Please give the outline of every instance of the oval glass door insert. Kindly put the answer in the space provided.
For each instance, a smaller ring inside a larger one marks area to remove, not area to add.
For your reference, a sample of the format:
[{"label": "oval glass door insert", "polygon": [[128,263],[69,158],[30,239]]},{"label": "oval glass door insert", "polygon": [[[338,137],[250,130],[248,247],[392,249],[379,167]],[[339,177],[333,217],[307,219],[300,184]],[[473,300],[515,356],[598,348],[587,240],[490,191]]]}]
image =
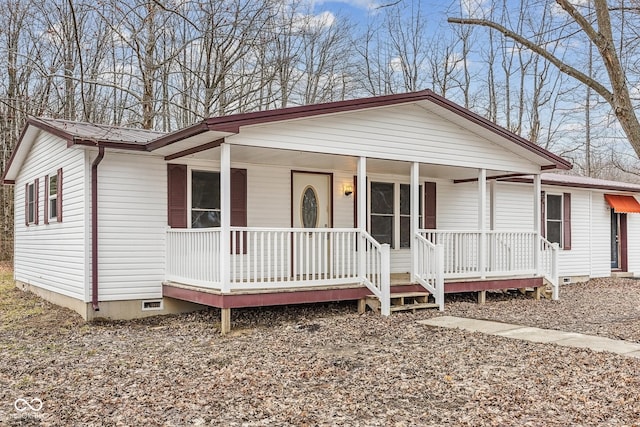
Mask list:
[{"label": "oval glass door insert", "polygon": [[317,227],[318,217],[318,199],[317,194],[315,190],[312,186],[307,186],[303,193],[301,204],[301,215],[303,227],[308,228],[313,228]]}]

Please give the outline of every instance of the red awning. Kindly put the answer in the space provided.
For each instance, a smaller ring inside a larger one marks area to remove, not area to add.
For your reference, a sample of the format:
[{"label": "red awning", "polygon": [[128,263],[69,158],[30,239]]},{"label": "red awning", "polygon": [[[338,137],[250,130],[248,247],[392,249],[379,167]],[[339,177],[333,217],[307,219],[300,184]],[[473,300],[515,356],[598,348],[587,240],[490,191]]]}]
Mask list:
[{"label": "red awning", "polygon": [[617,195],[605,194],[604,196],[608,204],[613,208],[616,213],[640,213],[640,205],[634,196]]}]

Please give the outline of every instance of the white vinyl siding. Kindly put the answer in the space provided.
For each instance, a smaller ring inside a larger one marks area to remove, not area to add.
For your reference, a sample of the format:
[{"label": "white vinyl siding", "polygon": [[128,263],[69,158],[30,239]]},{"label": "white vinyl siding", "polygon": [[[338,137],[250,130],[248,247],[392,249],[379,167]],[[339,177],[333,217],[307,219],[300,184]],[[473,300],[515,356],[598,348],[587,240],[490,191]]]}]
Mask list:
[{"label": "white vinyl siding", "polygon": [[512,231],[516,230],[529,231],[534,231],[533,214],[534,203],[533,199],[534,195],[532,184],[517,184],[500,182],[495,184],[495,205],[494,209],[495,215],[495,228],[498,230],[507,230]]},{"label": "white vinyl siding", "polygon": [[[77,148],[67,148],[67,142],[48,133],[40,132],[24,162],[15,184],[15,240],[14,275],[16,280],[81,300],[85,300],[85,261],[87,254],[85,243],[85,183],[84,150]],[[44,215],[45,197],[44,188],[45,176],[50,174],[60,168],[64,171],[63,209],[65,222],[44,224]],[[32,183],[39,178],[39,200],[38,207],[40,220],[38,225],[25,226],[25,183]]]},{"label": "white vinyl siding", "polygon": [[628,261],[628,271],[633,273],[636,277],[640,276],[640,214],[635,213],[627,215],[627,239]]},{"label": "white vinyl siding", "polygon": [[540,169],[526,159],[436,114],[415,105],[400,105],[391,107],[378,108],[333,115],[292,120],[284,123],[273,123],[244,127],[240,134],[227,137],[226,142],[233,144],[345,155],[446,165],[534,173]]},{"label": "white vinyl siding", "polygon": [[558,261],[559,265],[559,276],[576,276],[593,275],[593,268],[590,264],[591,251],[595,249],[600,245],[606,247],[608,240],[605,242],[593,239],[590,221],[590,190],[571,189],[562,187],[547,187],[543,186],[543,190],[548,194],[561,195],[565,192],[571,193],[571,250],[566,250],[560,249]]},{"label": "white vinyl siding", "polygon": [[[451,181],[437,181],[437,202],[436,206],[437,212],[437,228],[443,230],[478,230],[478,183],[474,182],[460,183],[456,184]],[[487,196],[487,222],[489,217],[489,199]]]},{"label": "white vinyl siding", "polygon": [[[164,279],[165,257],[165,238],[167,226],[167,168],[164,159],[141,154],[112,152],[108,150],[98,167],[99,281],[99,301],[107,301],[158,298],[162,296],[162,283]],[[89,164],[94,160],[96,153],[92,152]],[[90,189],[90,182],[86,188]]]}]

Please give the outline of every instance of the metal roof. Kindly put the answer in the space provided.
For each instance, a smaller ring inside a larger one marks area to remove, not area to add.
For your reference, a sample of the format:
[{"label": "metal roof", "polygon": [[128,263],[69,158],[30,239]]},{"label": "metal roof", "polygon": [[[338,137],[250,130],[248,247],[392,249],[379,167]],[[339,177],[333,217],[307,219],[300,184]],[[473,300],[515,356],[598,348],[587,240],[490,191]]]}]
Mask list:
[{"label": "metal roof", "polygon": [[[624,182],[607,180],[567,174],[545,173],[541,173],[541,181],[543,185],[563,186],[577,188],[598,189],[607,191],[628,192],[640,193],[640,184],[636,184]],[[531,183],[534,178],[530,175],[525,176],[500,179],[502,181]]]},{"label": "metal roof", "polygon": [[543,183],[559,185],[564,185],[576,187],[611,189],[624,190],[634,192],[640,192],[640,185],[631,183],[607,180],[592,178],[588,177],[565,174],[544,173],[541,175]]},{"label": "metal roof", "polygon": [[68,140],[78,143],[82,141],[91,142],[132,144],[136,145],[145,146],[148,142],[165,135],[165,133],[156,131],[117,126],[97,124],[60,119],[42,118],[29,118],[30,123],[38,127],[44,128]]}]

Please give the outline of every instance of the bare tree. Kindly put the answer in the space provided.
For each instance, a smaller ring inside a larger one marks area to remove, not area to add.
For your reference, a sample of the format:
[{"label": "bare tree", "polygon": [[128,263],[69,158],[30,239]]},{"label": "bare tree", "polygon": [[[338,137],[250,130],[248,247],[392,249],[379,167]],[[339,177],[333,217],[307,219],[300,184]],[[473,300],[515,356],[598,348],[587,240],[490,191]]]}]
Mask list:
[{"label": "bare tree", "polygon": [[635,152],[640,156],[640,123],[636,115],[627,83],[627,71],[620,60],[613,35],[609,6],[606,0],[594,0],[593,4],[595,13],[594,17],[582,14],[577,7],[571,4],[566,0],[556,0],[556,2],[569,18],[569,24],[575,28],[575,32],[586,36],[599,52],[599,57],[608,74],[608,81],[598,81],[560,58],[547,48],[547,44],[534,41],[528,36],[489,19],[466,17],[449,18],[448,22],[458,24],[484,26],[500,32],[505,37],[511,39],[544,58],[555,66],[562,72],[576,79],[590,88],[608,102]]}]

